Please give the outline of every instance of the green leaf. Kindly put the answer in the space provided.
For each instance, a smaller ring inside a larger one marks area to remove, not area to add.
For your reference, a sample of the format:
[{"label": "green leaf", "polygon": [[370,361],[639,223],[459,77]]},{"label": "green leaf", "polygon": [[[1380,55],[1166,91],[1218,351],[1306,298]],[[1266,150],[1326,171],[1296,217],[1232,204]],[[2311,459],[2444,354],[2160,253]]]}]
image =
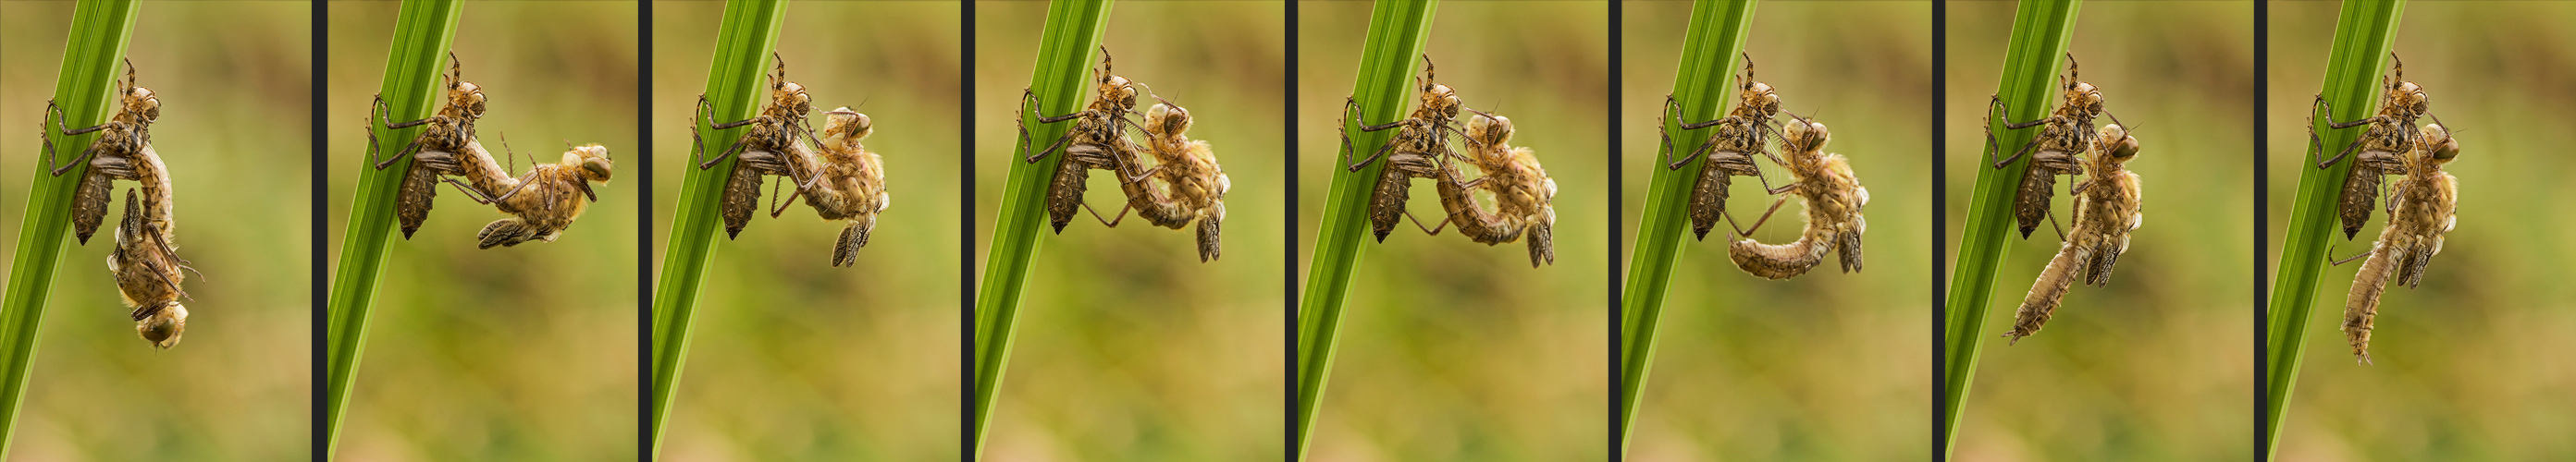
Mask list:
[{"label": "green leaf", "polygon": [[[401,178],[412,162],[408,157],[384,169],[375,169],[372,163],[358,157],[349,163],[361,172],[328,305],[328,372],[325,433],[330,449],[335,451],[340,428],[365,340],[365,329],[385,264],[391,239],[394,202]],[[384,125],[390,120],[415,120],[427,117],[440,101],[440,78],[462,4],[454,0],[406,0],[402,5],[379,93],[390,108],[385,119],[371,119],[368,123]],[[426,127],[415,127],[385,131],[375,147],[381,152],[395,152]]]},{"label": "green leaf", "polygon": [[1008,362],[1017,313],[1039,247],[1048,183],[1063,155],[1049,155],[1034,163],[1023,161],[1031,149],[1030,142],[1050,143],[1072,129],[1074,120],[1040,124],[1039,114],[1063,115],[1081,108],[1091,84],[1088,74],[1112,4],[1109,0],[1054,0],[1048,8],[1038,56],[1028,89],[1035,95],[1035,107],[1021,107],[1020,124],[1028,130],[1027,141],[1020,142],[1006,161],[1010,168],[976,305],[974,332],[974,458],[980,460],[994,402]]},{"label": "green leaf", "polygon": [[[1703,159],[1693,158],[1680,169],[1653,168],[1622,300],[1620,420],[1623,453],[1638,409],[1639,399],[1652,365],[1658,323],[1686,227],[1685,206]],[[1661,121],[1675,143],[1672,148],[1684,153],[1696,151],[1716,127],[1684,131],[1679,125],[1682,121],[1714,120],[1732,100],[1733,70],[1742,65],[1740,60],[1756,2],[1752,0],[1699,0],[1693,7],[1672,95],[1679,106],[1674,119]],[[1671,152],[1658,151],[1658,159]]]},{"label": "green leaf", "polygon": [[[1385,162],[1372,162],[1359,171],[1332,167],[1332,178],[1299,312],[1296,450],[1297,460],[1303,460],[1309,448],[1313,423],[1329,376],[1340,320],[1354,272],[1359,263],[1370,196]],[[1349,134],[1351,146],[1381,146],[1397,134],[1393,130],[1370,132],[1360,130],[1359,126],[1384,124],[1405,117],[1417,60],[1422,53],[1437,1],[1381,0],[1375,4],[1352,97],[1362,113],[1344,115],[1342,133]],[[1333,165],[1349,165],[1356,154],[1346,147],[1340,151]]]},{"label": "green leaf", "polygon": [[[719,216],[719,203],[726,181],[738,162],[730,156],[711,168],[699,169],[694,158],[683,164],[684,181],[666,248],[653,304],[652,345],[652,453],[657,460],[679,377],[684,367],[694,311],[715,250],[714,236]],[[745,120],[754,115],[767,91],[765,80],[787,4],[784,0],[728,0],[720,24],[715,50],[703,94],[712,107],[708,116],[721,121]],[[702,119],[691,121],[698,133],[704,133],[709,155],[726,151],[749,126],[718,130]]]},{"label": "green leaf", "polygon": [[[2336,211],[2342,183],[2355,161],[2349,158],[2320,170],[2307,161],[2295,163],[2302,174],[2285,236],[2269,306],[2265,368],[2266,460],[2277,454],[2288,402],[2300,368],[2307,329],[2317,296],[2317,288],[2328,261],[2327,249],[2339,219]],[[2335,108],[2334,121],[2364,118],[2375,111],[2379,90],[2377,79],[2390,53],[2404,0],[2353,0],[2342,3],[2321,94]],[[2329,129],[2323,119],[2312,120],[2311,129],[2321,137],[2322,146],[2344,146],[2362,135],[2367,128]],[[2311,150],[2305,160],[2322,153]]]},{"label": "green leaf", "polygon": [[[53,175],[44,162],[38,162],[35,170],[4,301],[0,301],[0,349],[0,404],[0,454],[6,454],[28,384],[50,286],[65,247],[74,190],[89,167],[83,162],[61,175]],[[63,126],[82,127],[103,123],[117,103],[112,91],[137,15],[137,3],[131,0],[82,0],[76,5],[53,97],[63,110]],[[48,124],[43,135],[66,161],[88,145],[99,133],[68,136]]]},{"label": "green leaf", "polygon": [[[2014,228],[2012,209],[2018,181],[2026,171],[2032,156],[2025,156],[1999,169],[1982,160],[1973,163],[1977,176],[1947,298],[1940,405],[1946,417],[1941,424],[1947,437],[1940,442],[1942,454],[1949,454],[1957,438],[1957,431],[1982,345],[1988,338],[1983,329],[1996,278]],[[2024,1],[2018,6],[1997,93],[2004,103],[2003,117],[1989,118],[1987,127],[1997,146],[2018,148],[2038,135],[2038,127],[2013,130],[2003,128],[2006,119],[2024,121],[2039,118],[2048,111],[2058,88],[2056,80],[2075,22],[2080,1]],[[2009,155],[1987,148],[1980,159]]]}]

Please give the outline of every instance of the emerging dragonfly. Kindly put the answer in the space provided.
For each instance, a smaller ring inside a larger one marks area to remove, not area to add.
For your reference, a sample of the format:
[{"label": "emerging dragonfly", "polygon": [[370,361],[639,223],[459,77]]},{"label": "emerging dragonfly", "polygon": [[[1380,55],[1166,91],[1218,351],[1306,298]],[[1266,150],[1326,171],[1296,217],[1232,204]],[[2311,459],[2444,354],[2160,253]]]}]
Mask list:
[{"label": "emerging dragonfly", "polygon": [[589,182],[607,183],[612,179],[613,167],[607,148],[595,143],[568,148],[557,163],[536,165],[527,173],[512,178],[478,142],[469,142],[461,160],[465,167],[463,175],[473,186],[458,185],[476,202],[495,206],[499,211],[516,216],[494,221],[477,233],[478,247],[511,246],[534,240],[552,242],[597,198]]},{"label": "emerging dragonfly", "polygon": [[2050,318],[2072,284],[2080,276],[2088,285],[2105,286],[2118,258],[2128,247],[2130,235],[2142,222],[2140,182],[2136,173],[2124,170],[2124,164],[2135,156],[2139,149],[2139,142],[2121,125],[2114,123],[2100,128],[2093,156],[2087,160],[2092,175],[2072,189],[2076,199],[2073,231],[2064,237],[2060,250],[2038,277],[2018,311],[2014,329],[2006,335],[2015,341],[2038,332]]},{"label": "emerging dragonfly", "polygon": [[[854,264],[857,251],[867,244],[878,214],[890,206],[890,197],[885,190],[883,157],[864,148],[861,141],[873,132],[871,118],[846,107],[826,111],[827,124],[821,135],[822,149],[818,152],[801,145],[792,145],[785,158],[790,173],[811,178],[786,199],[791,205],[797,195],[802,195],[807,205],[815,210],[822,219],[848,221],[834,248],[832,267],[846,267]],[[770,212],[774,219],[787,205],[782,204]]]},{"label": "emerging dragonfly", "polygon": [[[1694,151],[1678,158],[1670,157],[1673,150],[1670,134],[1662,133],[1663,125],[1657,124],[1668,169],[1678,170],[1694,158],[1705,155],[1706,159],[1696,180],[1687,206],[1696,238],[1703,239],[1724,214],[1731,176],[1752,176],[1763,182],[1766,189],[1772,189],[1761,175],[1752,155],[1758,153],[1771,157],[1776,164],[1781,160],[1764,150],[1769,135],[1779,132],[1773,119],[1781,110],[1780,99],[1771,86],[1754,80],[1753,65],[1749,55],[1744,55],[1745,65],[1736,106],[1723,118],[1702,122],[1679,122],[1678,126],[1685,130],[1718,127]],[[1667,118],[1674,118],[1679,106],[1675,98],[1668,94],[1664,107]]]},{"label": "emerging dragonfly", "polygon": [[[1547,176],[1531,148],[1510,146],[1508,142],[1514,131],[1511,121],[1505,117],[1475,111],[1478,115],[1467,122],[1467,138],[1473,161],[1484,175],[1464,186],[1480,186],[1495,197],[1497,217],[1526,235],[1532,267],[1553,263],[1552,230],[1555,218],[1552,202],[1556,189],[1555,182]],[[1460,201],[1468,209],[1475,209],[1471,196],[1444,186],[1441,195],[1451,214],[1451,220],[1460,220]],[[1470,239],[1491,245],[1511,241],[1510,236],[1469,234]],[[1446,169],[1444,182],[1453,182],[1457,175],[1454,166]],[[1472,231],[1463,225],[1461,231]]]},{"label": "emerging dragonfly", "polygon": [[[1222,196],[1230,189],[1230,180],[1223,172],[1208,142],[1188,138],[1185,134],[1194,121],[1185,108],[1157,96],[1159,103],[1145,111],[1147,144],[1158,165],[1149,170],[1162,182],[1170,199],[1152,205],[1156,208],[1171,207],[1179,213],[1165,214],[1179,220],[1155,220],[1151,214],[1144,215],[1155,225],[1178,230],[1196,220],[1196,238],[1201,262],[1216,260],[1221,254],[1220,223],[1226,214]],[[1136,196],[1131,193],[1131,207]]]},{"label": "emerging dragonfly", "polygon": [[2431,258],[2442,250],[2445,234],[2456,226],[2457,178],[2440,169],[2455,158],[2459,151],[2458,143],[2438,120],[2424,126],[2413,138],[2419,141],[2411,148],[2399,153],[2400,172],[2404,175],[2395,185],[2396,192],[2386,206],[2390,217],[2357,275],[2348,295],[2348,301],[2342,326],[2352,351],[2361,363],[2370,363],[2367,349],[2379,300],[2390,280],[2411,288],[2419,286]]},{"label": "emerging dragonfly", "polygon": [[[2102,95],[2094,85],[2079,81],[2078,66],[2070,52],[2059,105],[2048,117],[2015,123],[2005,114],[2004,129],[2021,129],[2042,125],[2042,132],[2011,155],[1993,162],[1992,167],[2000,170],[2025,155],[2033,157],[2030,166],[2025,172],[2016,195],[2014,214],[2022,236],[2027,238],[2043,219],[2047,219],[2057,175],[2082,175],[2079,156],[2095,145],[2094,119],[2105,115]],[[1990,97],[1990,115],[2004,110],[2000,97]],[[1989,151],[1998,152],[1992,133],[1988,133]]]},{"label": "emerging dragonfly", "polygon": [[[2339,217],[2348,239],[2354,236],[2368,219],[2372,208],[2377,204],[2383,175],[2402,173],[2406,169],[2399,158],[2404,152],[2426,143],[2413,128],[2418,119],[2429,115],[2429,100],[2423,87],[2403,79],[2403,64],[2392,53],[2393,75],[2382,75],[2384,103],[2375,116],[2340,122],[2332,120],[2332,104],[2318,94],[2311,108],[2324,114],[2329,128],[2340,129],[2368,125],[2364,134],[2342,148],[2336,155],[2317,160],[2316,167],[2324,170],[2347,156],[2355,156],[2355,165],[2347,174],[2339,200]],[[2319,135],[2311,128],[2311,150],[2322,155]]]},{"label": "emerging dragonfly", "polygon": [[152,148],[149,127],[158,117],[160,104],[154,92],[139,86],[132,63],[127,60],[125,79],[117,82],[120,108],[118,113],[99,125],[77,128],[68,128],[62,108],[49,99],[47,109],[48,129],[64,136],[100,133],[80,154],[58,164],[56,149],[50,136],[44,138],[43,151],[52,175],[61,176],[86,160],[92,167],[83,174],[77,187],[73,204],[75,235],[83,245],[102,223],[109,203],[113,180],[138,181],[155,190],[153,196],[166,198],[168,181],[162,162]]},{"label": "emerging dragonfly", "polygon": [[[479,86],[462,80],[461,63],[450,53],[450,72],[442,76],[446,83],[446,105],[433,115],[419,120],[396,122],[390,120],[390,107],[379,94],[373,102],[367,127],[369,157],[376,169],[385,169],[407,155],[415,160],[406,170],[396,198],[396,217],[406,240],[421,226],[432,208],[441,175],[461,175],[463,166],[454,157],[476,139],[475,124],[486,111],[486,99]],[[386,130],[426,126],[421,133],[388,158],[379,158],[375,123],[384,120]]]},{"label": "emerging dragonfly", "polygon": [[187,262],[177,257],[171,237],[172,226],[165,199],[151,206],[142,206],[146,201],[133,189],[128,189],[123,219],[117,231],[117,250],[108,259],[108,268],[115,276],[124,304],[134,309],[129,313],[139,335],[158,349],[170,349],[180,342],[189,312],[179,301],[185,294],[181,286]]},{"label": "emerging dragonfly", "polygon": [[[1783,151],[1787,156],[1785,165],[1796,181],[1782,187],[1804,200],[1806,226],[1798,240],[1788,244],[1763,244],[1749,237],[1749,230],[1737,230],[1738,236],[1729,246],[1731,259],[1745,272],[1769,279],[1787,279],[1803,274],[1821,262],[1826,253],[1839,250],[1841,269],[1845,272],[1861,271],[1862,267],[1862,236],[1866,226],[1862,210],[1869,198],[1868,191],[1860,185],[1843,155],[1825,153],[1822,149],[1831,137],[1824,124],[1791,114],[1795,120],[1787,125],[1782,136]],[[1757,230],[1783,202],[1777,201],[1753,227]]]},{"label": "emerging dragonfly", "polygon": [[125,79],[118,82],[120,112],[101,125],[75,129],[64,126],[65,117],[60,107],[49,101],[47,115],[51,122],[47,128],[66,136],[96,132],[101,134],[82,153],[59,165],[49,136],[43,148],[52,175],[62,175],[86,159],[89,166],[76,189],[73,207],[76,236],[84,243],[102,222],[115,180],[136,181],[139,187],[127,190],[125,210],[116,234],[118,248],[106,261],[116,279],[124,304],[135,309],[129,315],[137,324],[137,332],[157,348],[166,349],[177,345],[188,313],[178,300],[186,295],[181,285],[188,262],[175,256],[173,192],[169,172],[151,145],[149,127],[159,116],[160,104],[154,91],[139,86],[132,63],[128,60]]}]

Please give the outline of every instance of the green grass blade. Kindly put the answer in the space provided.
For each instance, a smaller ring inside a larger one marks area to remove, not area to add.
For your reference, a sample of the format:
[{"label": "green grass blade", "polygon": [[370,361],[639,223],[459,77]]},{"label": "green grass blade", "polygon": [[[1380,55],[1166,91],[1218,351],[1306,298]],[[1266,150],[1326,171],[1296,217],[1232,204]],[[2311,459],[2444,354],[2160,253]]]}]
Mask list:
[{"label": "green grass blade", "polygon": [[[1660,168],[1664,161],[1655,161],[1640,221],[1622,300],[1621,379],[1620,426],[1624,451],[1652,363],[1659,318],[1682,242],[1685,206],[1702,160],[1695,157],[1681,169]],[[1732,99],[1733,70],[1738,68],[1756,2],[1752,0],[1700,0],[1693,5],[1676,80],[1671,93],[1679,104],[1675,120],[1661,120],[1680,153],[1696,151],[1714,127],[1691,130],[1680,129],[1679,122],[1714,120]],[[1671,153],[1658,150],[1658,159]]]},{"label": "green grass blade", "polygon": [[[709,169],[697,169],[695,159],[683,163],[684,181],[666,248],[654,300],[652,352],[653,408],[651,453],[657,460],[677,383],[684,366],[694,311],[714,253],[719,201],[736,161],[730,157]],[[750,119],[766,95],[765,81],[786,7],[785,0],[727,0],[704,93],[710,104],[709,117],[722,122]],[[699,133],[704,133],[709,155],[726,151],[748,126],[718,131],[703,119],[691,121]]]},{"label": "green grass blade", "polygon": [[[2000,263],[2014,234],[2012,208],[2018,182],[2028,167],[2029,155],[2000,169],[1990,167],[1983,159],[1972,164],[1978,173],[1959,246],[1946,307],[1944,358],[1940,406],[1947,413],[1942,425],[1947,436],[1941,443],[1941,453],[1948,454],[1958,437],[1957,430],[1983,342],[1988,339],[1983,329]],[[2018,6],[1997,93],[2003,99],[2005,117],[2018,121],[2034,120],[2047,112],[2057,92],[2057,79],[2081,2],[2077,1],[2024,1]],[[2003,118],[1991,118],[1986,128],[2000,146],[2018,148],[2038,135],[2039,127],[2006,131]],[[1985,148],[1981,159],[2010,155]]]},{"label": "green grass blade", "polygon": [[[330,449],[335,451],[339,431],[365,341],[365,329],[391,242],[394,201],[402,176],[412,161],[408,157],[385,169],[377,169],[362,157],[349,158],[350,167],[361,171],[328,304],[328,368],[325,435]],[[416,120],[428,116],[439,102],[440,78],[462,4],[454,0],[405,0],[401,6],[394,37],[379,92],[389,106],[388,120]],[[379,152],[396,152],[424,127],[379,131]],[[370,119],[366,123],[383,125],[387,121]]]},{"label": "green grass blade", "polygon": [[[2349,158],[2321,170],[2306,162],[2295,163],[2302,174],[2284,240],[2269,306],[2273,309],[2269,318],[2265,370],[2267,460],[2276,454],[2289,398],[2299,372],[2305,338],[2320,281],[2328,260],[2327,250],[2338,221],[2337,208],[2341,183],[2355,162]],[[2320,94],[2335,108],[2334,120],[2351,120],[2368,116],[2376,109],[2379,75],[2391,50],[2404,0],[2355,0],[2343,2]],[[2321,118],[2310,128],[2320,135],[2323,146],[2344,146],[2363,134],[2367,128],[2329,129]]]},{"label": "green grass blade", "polygon": [[[0,305],[0,361],[0,422],[0,455],[6,455],[27,387],[49,290],[68,238],[69,212],[75,187],[87,170],[86,162],[56,177],[42,161],[37,163],[33,178],[4,303]],[[65,126],[87,127],[106,121],[114,104],[112,85],[119,73],[137,13],[137,3],[131,0],[82,0],[76,5],[53,98],[62,108]],[[80,152],[98,133],[66,136],[50,124],[42,131],[64,160]]]},{"label": "green grass blade", "polygon": [[[1360,171],[1332,167],[1332,178],[1300,308],[1297,361],[1297,461],[1305,457],[1322,395],[1329,376],[1340,318],[1355,269],[1359,263],[1369,196],[1385,163],[1375,161]],[[1367,132],[1359,129],[1360,124],[1383,124],[1405,117],[1407,98],[1412,95],[1412,81],[1438,1],[1381,0],[1375,4],[1352,97],[1358,102],[1362,114],[1344,114],[1342,132],[1348,134],[1353,146],[1380,146],[1396,135],[1394,130]],[[1352,150],[1342,149],[1333,165],[1347,165],[1355,158]]]},{"label": "green grass blade", "polygon": [[[1044,211],[1048,182],[1063,155],[1050,155],[1035,163],[1023,161],[1032,147],[1025,141],[1017,143],[1012,156],[1002,160],[1011,166],[990,244],[991,248],[976,302],[973,361],[975,369],[974,458],[980,460],[991,413],[1008,361],[1018,308],[1039,247],[1040,230],[1047,225]],[[1020,125],[1028,128],[1028,139],[1047,144],[1069,132],[1075,122],[1039,123],[1038,114],[1059,115],[1075,112],[1084,103],[1092,81],[1087,77],[1110,10],[1110,0],[1055,0],[1049,6],[1029,89],[1035,94],[1035,111],[1022,106]]]}]

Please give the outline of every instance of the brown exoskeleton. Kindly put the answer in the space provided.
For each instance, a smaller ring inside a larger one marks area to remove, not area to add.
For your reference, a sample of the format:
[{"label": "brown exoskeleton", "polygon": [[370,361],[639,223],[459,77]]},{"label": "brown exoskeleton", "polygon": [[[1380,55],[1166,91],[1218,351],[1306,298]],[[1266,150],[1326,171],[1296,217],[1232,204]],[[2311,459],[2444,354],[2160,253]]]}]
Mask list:
[{"label": "brown exoskeleton", "polygon": [[47,108],[48,130],[67,136],[97,132],[98,136],[78,154],[58,164],[56,149],[50,136],[42,137],[44,154],[52,175],[61,176],[86,160],[92,167],[83,174],[76,189],[73,207],[73,221],[76,236],[83,245],[103,221],[110,199],[113,180],[129,180],[141,182],[151,196],[163,200],[154,207],[167,211],[168,179],[163,164],[152,149],[149,128],[157,118],[160,104],[151,90],[138,86],[131,60],[126,63],[126,78],[117,82],[120,111],[100,125],[78,128],[68,128],[62,109],[49,99]]},{"label": "brown exoskeleton", "polygon": [[[860,141],[872,133],[871,118],[846,106],[826,111],[827,124],[820,137],[822,149],[818,152],[800,144],[792,145],[783,158],[792,174],[811,178],[786,199],[790,204],[798,194],[825,220],[843,220],[847,222],[834,248],[832,267],[845,267],[854,265],[857,251],[868,243],[878,214],[888,208],[891,200],[885,189],[882,157],[864,147]],[[770,212],[774,219],[787,205],[782,204]]]},{"label": "brown exoskeleton", "polygon": [[[1692,152],[1678,158],[1671,157],[1673,146],[1670,135],[1658,124],[1661,152],[1665,154],[1668,169],[1679,170],[1694,158],[1707,157],[1695,182],[1687,208],[1696,238],[1704,238],[1724,214],[1731,176],[1752,176],[1764,182],[1766,189],[1771,189],[1760,173],[1752,154],[1761,153],[1780,163],[1780,159],[1764,150],[1769,135],[1778,133],[1773,119],[1781,110],[1780,99],[1770,85],[1754,81],[1753,66],[1748,54],[1736,104],[1726,117],[1703,122],[1677,122],[1681,129],[1717,128]],[[1679,103],[1669,94],[1664,107],[1667,119],[1674,117]]]},{"label": "brown exoskeleton", "polygon": [[134,309],[128,315],[135,321],[138,334],[158,348],[167,349],[179,344],[189,312],[179,301],[185,294],[180,284],[187,263],[176,256],[166,209],[151,211],[133,189],[129,189],[123,218],[116,234],[118,248],[107,260],[109,269],[115,276],[124,304]]},{"label": "brown exoskeleton", "polygon": [[[1463,135],[1463,127],[1455,120],[1463,105],[1452,88],[1435,82],[1434,64],[1425,55],[1423,73],[1417,80],[1420,104],[1409,117],[1378,125],[1359,125],[1363,132],[1397,129],[1396,135],[1369,155],[1348,166],[1349,171],[1360,171],[1368,164],[1383,158],[1390,164],[1383,168],[1372,195],[1369,215],[1375,237],[1381,242],[1390,234],[1399,220],[1411,216],[1405,208],[1411,178],[1431,178],[1441,170],[1433,164],[1444,157],[1460,157],[1449,145],[1447,136],[1455,134]],[[1346,112],[1356,118],[1360,110],[1355,100],[1346,100]],[[1344,151],[1356,153],[1349,143],[1348,133],[1343,133]]]},{"label": "brown exoskeleton", "polygon": [[[739,160],[728,176],[726,191],[721,197],[719,211],[729,239],[738,235],[757,211],[763,175],[787,176],[801,185],[811,179],[790,175],[784,156],[801,141],[816,140],[807,118],[813,110],[811,99],[802,85],[788,80],[783,58],[773,55],[775,62],[768,104],[755,116],[741,121],[720,122],[713,119],[711,104],[702,93],[698,101],[692,127],[693,148],[692,157],[700,169],[712,169],[728,156],[737,156]],[[705,149],[703,137],[695,128],[700,121],[717,130],[750,127],[735,142],[712,158],[703,156]]]},{"label": "brown exoskeleton", "polygon": [[469,142],[462,154],[465,176],[473,188],[464,188],[476,202],[493,205],[500,211],[516,217],[493,221],[477,233],[478,247],[511,246],[533,240],[553,242],[597,197],[589,182],[605,183],[611,181],[614,163],[605,147],[595,143],[569,148],[557,163],[535,165],[527,174],[511,177],[478,142]]},{"label": "brown exoskeleton", "polygon": [[[486,99],[478,85],[462,80],[460,62],[450,53],[450,72],[442,76],[446,83],[446,105],[428,118],[398,122],[390,120],[390,107],[379,94],[372,105],[367,127],[369,158],[379,170],[387,168],[408,155],[415,160],[406,170],[396,198],[396,216],[403,235],[407,240],[425,220],[434,203],[440,175],[460,175],[462,166],[454,157],[475,139],[475,123],[486,111]],[[375,133],[380,119],[387,130],[425,126],[421,132],[389,158],[380,158]]]},{"label": "brown exoskeleton", "polygon": [[[2080,155],[2095,145],[2094,119],[2105,115],[2102,96],[2095,86],[2078,80],[2078,65],[2069,53],[2067,71],[2063,78],[2061,102],[2048,117],[2014,123],[2005,113],[2004,129],[2021,129],[2039,126],[2043,131],[2011,155],[1992,162],[1992,168],[2001,169],[2025,155],[2031,156],[2031,164],[2024,174],[2016,194],[2014,214],[2022,236],[2027,238],[2043,219],[2049,219],[2049,205],[2053,195],[2057,175],[2082,175]],[[1990,113],[2001,112],[2003,104],[1999,97],[1990,98]],[[1987,140],[1991,152],[2000,152],[1990,132]]]},{"label": "brown exoskeleton", "polygon": [[[2415,83],[2404,80],[2402,63],[2392,53],[2393,75],[2382,75],[2384,102],[2376,115],[2355,120],[2338,122],[2331,119],[2333,108],[2320,93],[2314,101],[2311,110],[2320,110],[2326,115],[2328,128],[2339,129],[2368,125],[2365,133],[2341,149],[2337,154],[2317,161],[2316,168],[2328,168],[2348,155],[2355,156],[2355,163],[2345,179],[2339,201],[2339,217],[2348,239],[2355,236],[2368,219],[2372,208],[2377,204],[2382,175],[2402,174],[2406,168],[2398,158],[2406,151],[2424,142],[2413,128],[2418,119],[2428,115],[2429,101],[2424,89]],[[2320,137],[2311,129],[2311,144],[2321,156]]]},{"label": "brown exoskeleton", "polygon": [[[1039,123],[1075,122],[1075,126],[1046,146],[1023,159],[1031,163],[1040,162],[1048,155],[1062,149],[1067,154],[1059,163],[1050,185],[1047,207],[1051,226],[1058,234],[1070,222],[1078,208],[1088,208],[1081,199],[1087,189],[1088,169],[1121,170],[1122,159],[1137,159],[1143,149],[1125,137],[1125,128],[1140,125],[1129,117],[1135,112],[1137,86],[1127,79],[1112,73],[1112,60],[1106,48],[1101,47],[1102,59],[1096,74],[1095,97],[1086,109],[1053,117],[1039,112],[1035,118]],[[1021,106],[1030,110],[1035,110],[1035,94],[1025,90]],[[1027,128],[1024,123],[1019,129],[1022,146],[1031,146]],[[1142,179],[1121,178],[1122,185]],[[1101,219],[1094,210],[1094,219]]]},{"label": "brown exoskeleton", "polygon": [[2367,349],[2379,300],[2389,282],[2413,288],[2419,285],[2431,258],[2443,249],[2444,235],[2456,226],[2457,178],[2440,169],[2455,158],[2459,150],[2458,143],[2438,121],[2424,126],[2413,138],[2417,140],[2413,148],[2398,152],[2401,176],[2387,205],[2389,219],[2357,275],[2350,290],[2342,328],[2353,352],[2361,363],[2370,363]]},{"label": "brown exoskeleton", "polygon": [[[1745,272],[1769,279],[1785,279],[1801,275],[1821,262],[1827,252],[1839,249],[1841,269],[1846,273],[1862,270],[1862,236],[1866,227],[1862,210],[1869,198],[1868,191],[1861,186],[1843,155],[1823,153],[1823,148],[1830,138],[1826,125],[1790,114],[1795,119],[1783,129],[1782,142],[1786,168],[1796,180],[1782,187],[1804,200],[1806,227],[1797,241],[1782,245],[1762,244],[1748,237],[1749,231],[1737,230],[1738,236],[1729,246],[1731,259]],[[1753,227],[1758,228],[1783,202],[1777,201]]]},{"label": "brown exoskeleton", "polygon": [[2071,192],[2076,198],[2073,230],[2061,245],[2061,249],[2040,274],[2018,311],[2015,326],[2007,336],[2014,340],[2035,334],[2049,319],[2072,284],[2080,276],[2087,285],[2106,285],[2115,263],[2128,247],[2130,235],[2142,222],[2140,182],[2136,173],[2124,170],[2124,164],[2135,156],[2139,149],[2138,141],[2121,125],[2114,123],[2100,128],[2091,157],[2085,162],[2092,173]]}]

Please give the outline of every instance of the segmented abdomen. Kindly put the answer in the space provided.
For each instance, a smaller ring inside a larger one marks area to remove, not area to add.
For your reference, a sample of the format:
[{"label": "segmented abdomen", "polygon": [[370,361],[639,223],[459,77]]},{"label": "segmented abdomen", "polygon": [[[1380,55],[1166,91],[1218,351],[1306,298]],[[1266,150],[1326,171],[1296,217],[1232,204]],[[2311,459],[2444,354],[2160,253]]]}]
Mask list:
[{"label": "segmented abdomen", "polygon": [[[2376,310],[2388,279],[2393,273],[2395,260],[2407,258],[2396,249],[2382,243],[2375,244],[2371,254],[2364,262],[2349,291],[2342,327],[2353,354],[2364,363],[2369,362],[2367,350]],[[2384,237],[2390,233],[2382,232]]]},{"label": "segmented abdomen", "polygon": [[2061,248],[2039,275],[2017,312],[2014,329],[2006,335],[2014,340],[2032,335],[2041,330],[2062,302],[2064,296],[2074,281],[2078,264],[2086,259],[2081,247],[2070,244],[2061,244]]}]

